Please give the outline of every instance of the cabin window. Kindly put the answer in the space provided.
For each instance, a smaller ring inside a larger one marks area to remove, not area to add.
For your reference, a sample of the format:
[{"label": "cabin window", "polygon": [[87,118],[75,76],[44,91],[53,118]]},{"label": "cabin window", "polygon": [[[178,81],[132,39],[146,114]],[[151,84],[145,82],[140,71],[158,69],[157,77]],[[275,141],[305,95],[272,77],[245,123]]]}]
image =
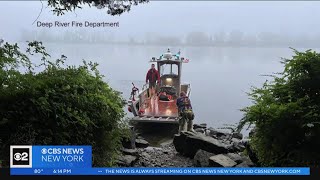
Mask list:
[{"label": "cabin window", "polygon": [[164,75],[171,75],[175,74],[173,75],[178,75],[178,65],[176,64],[165,64],[163,65],[162,65],[160,70],[161,76]]}]

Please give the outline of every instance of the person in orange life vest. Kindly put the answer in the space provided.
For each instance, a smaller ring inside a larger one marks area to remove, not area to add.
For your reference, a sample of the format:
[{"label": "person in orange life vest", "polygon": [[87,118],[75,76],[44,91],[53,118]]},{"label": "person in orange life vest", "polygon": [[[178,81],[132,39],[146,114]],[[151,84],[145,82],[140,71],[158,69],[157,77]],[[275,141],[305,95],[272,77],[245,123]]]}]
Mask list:
[{"label": "person in orange life vest", "polygon": [[181,131],[185,131],[185,126],[187,123],[187,131],[189,131],[194,132],[193,128],[193,124],[194,114],[192,108],[191,102],[189,98],[186,94],[185,92],[181,91],[180,95],[181,96],[177,99],[176,104],[178,108],[179,117],[179,133],[180,135]]},{"label": "person in orange life vest", "polygon": [[156,83],[158,83],[159,85],[160,81],[160,77],[159,73],[155,68],[155,64],[152,64],[150,69],[148,71],[146,75],[146,83],[149,83],[149,88],[150,98],[154,93],[155,95],[155,91]]}]

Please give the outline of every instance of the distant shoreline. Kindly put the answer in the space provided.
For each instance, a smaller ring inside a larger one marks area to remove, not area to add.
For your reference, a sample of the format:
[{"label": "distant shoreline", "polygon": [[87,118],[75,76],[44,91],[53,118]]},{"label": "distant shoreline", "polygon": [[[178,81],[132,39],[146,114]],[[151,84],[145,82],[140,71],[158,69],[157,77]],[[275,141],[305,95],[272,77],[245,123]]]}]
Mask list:
[{"label": "distant shoreline", "polygon": [[[54,41],[56,42],[51,41],[47,41],[37,40],[38,41],[42,41],[43,43],[58,44],[62,44],[75,45],[73,44],[82,45],[86,44],[89,45],[105,45],[124,46],[157,46],[161,47],[165,46],[174,47],[181,47],[179,48],[186,47],[192,47],[199,48],[197,47],[225,48],[288,48],[292,47],[293,48],[307,48],[311,49],[320,48],[320,46],[318,47],[305,46],[289,45],[200,45],[180,44],[170,44],[172,45],[149,43],[138,43],[132,44],[124,42],[112,42],[114,43],[108,42],[109,43],[103,42],[84,42],[78,41],[80,42],[76,42]],[[24,43],[25,41],[20,40],[19,43]]]}]

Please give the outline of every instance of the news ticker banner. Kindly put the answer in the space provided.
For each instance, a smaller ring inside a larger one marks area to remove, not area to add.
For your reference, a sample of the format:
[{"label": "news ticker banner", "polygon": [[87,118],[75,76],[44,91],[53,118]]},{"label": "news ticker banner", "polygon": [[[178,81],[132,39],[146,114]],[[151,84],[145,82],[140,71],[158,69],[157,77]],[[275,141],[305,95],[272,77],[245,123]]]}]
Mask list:
[{"label": "news ticker banner", "polygon": [[120,168],[10,168],[11,175],[123,175],[184,175],[310,175],[310,168],[128,168],[122,167]]},{"label": "news ticker banner", "polygon": [[92,168],[92,146],[23,146],[17,145],[15,146],[10,146],[10,175],[310,175],[310,168],[301,168],[297,167],[293,168],[220,168],[168,168],[135,168],[131,167],[111,168]]}]

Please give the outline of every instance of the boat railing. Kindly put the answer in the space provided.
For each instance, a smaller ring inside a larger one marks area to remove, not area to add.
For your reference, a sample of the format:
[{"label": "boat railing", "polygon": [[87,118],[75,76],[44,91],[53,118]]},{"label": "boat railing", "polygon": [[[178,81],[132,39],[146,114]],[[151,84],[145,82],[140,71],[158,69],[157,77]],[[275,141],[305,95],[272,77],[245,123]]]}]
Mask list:
[{"label": "boat railing", "polygon": [[142,88],[142,91],[146,89],[147,87],[148,89],[148,84],[144,84]]}]

